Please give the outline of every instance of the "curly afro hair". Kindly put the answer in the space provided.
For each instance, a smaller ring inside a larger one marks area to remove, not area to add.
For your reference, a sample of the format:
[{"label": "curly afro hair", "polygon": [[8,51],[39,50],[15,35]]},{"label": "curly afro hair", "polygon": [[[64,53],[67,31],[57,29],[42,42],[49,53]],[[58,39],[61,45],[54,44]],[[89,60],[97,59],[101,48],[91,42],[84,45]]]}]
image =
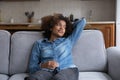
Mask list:
[{"label": "curly afro hair", "polygon": [[56,25],[60,20],[62,20],[66,22],[66,31],[63,37],[68,37],[72,32],[73,31],[73,27],[71,26],[73,26],[69,19],[70,18],[65,17],[61,14],[53,14],[55,15],[50,15],[42,17],[41,19],[42,23],[41,22],[41,27],[44,32],[43,35],[44,37],[49,39],[51,35],[51,33],[50,29]]}]

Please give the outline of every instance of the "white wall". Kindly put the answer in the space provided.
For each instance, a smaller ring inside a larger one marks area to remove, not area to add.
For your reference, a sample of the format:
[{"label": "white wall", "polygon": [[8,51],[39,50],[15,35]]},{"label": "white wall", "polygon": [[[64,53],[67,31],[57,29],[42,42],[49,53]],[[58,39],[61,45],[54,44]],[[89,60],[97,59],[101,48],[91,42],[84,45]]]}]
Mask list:
[{"label": "white wall", "polygon": [[117,6],[116,11],[116,46],[119,47],[120,47],[120,0],[117,0],[116,5],[117,3],[116,8]]},{"label": "white wall", "polygon": [[92,11],[92,20],[95,21],[111,21],[115,20],[115,0],[82,0],[84,1],[78,0],[42,0],[38,1],[30,1],[14,2],[0,2],[0,9],[1,11],[2,21],[7,22],[9,22],[9,20],[11,17],[15,19],[16,22],[26,22],[26,16],[24,14],[25,11],[34,11],[35,13],[34,20],[35,22],[42,17],[46,15],[52,14],[55,13],[62,13],[66,16],[69,16],[71,13],[74,14],[75,19],[76,18],[86,17],[88,20],[88,15],[91,9]]}]

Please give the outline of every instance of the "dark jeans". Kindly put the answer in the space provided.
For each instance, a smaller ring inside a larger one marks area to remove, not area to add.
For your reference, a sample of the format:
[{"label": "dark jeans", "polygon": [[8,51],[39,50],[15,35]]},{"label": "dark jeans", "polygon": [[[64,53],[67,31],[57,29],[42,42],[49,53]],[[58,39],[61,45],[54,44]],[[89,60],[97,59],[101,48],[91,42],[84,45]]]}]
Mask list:
[{"label": "dark jeans", "polygon": [[35,73],[31,75],[30,76],[28,80],[78,80],[79,73],[78,68],[67,68],[69,69],[65,69],[58,72],[59,73],[50,72],[43,70],[38,71]]}]

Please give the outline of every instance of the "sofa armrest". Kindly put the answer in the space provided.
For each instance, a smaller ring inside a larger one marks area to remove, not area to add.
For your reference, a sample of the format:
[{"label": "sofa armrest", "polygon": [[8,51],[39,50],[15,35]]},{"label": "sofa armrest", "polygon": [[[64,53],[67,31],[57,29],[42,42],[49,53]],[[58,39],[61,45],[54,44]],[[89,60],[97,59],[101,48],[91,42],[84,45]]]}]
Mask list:
[{"label": "sofa armrest", "polygon": [[109,75],[114,79],[112,80],[120,80],[120,48],[114,47],[109,47],[111,48],[107,48],[108,62],[108,71]]}]

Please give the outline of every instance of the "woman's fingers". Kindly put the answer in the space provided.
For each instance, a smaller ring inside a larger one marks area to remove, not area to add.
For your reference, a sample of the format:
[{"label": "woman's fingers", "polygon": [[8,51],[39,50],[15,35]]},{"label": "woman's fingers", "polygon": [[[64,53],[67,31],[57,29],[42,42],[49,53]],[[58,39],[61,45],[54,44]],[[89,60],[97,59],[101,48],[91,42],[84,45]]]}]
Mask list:
[{"label": "woman's fingers", "polygon": [[54,69],[60,65],[55,61],[47,61],[49,62],[42,63],[41,66],[43,68],[47,68]]}]

